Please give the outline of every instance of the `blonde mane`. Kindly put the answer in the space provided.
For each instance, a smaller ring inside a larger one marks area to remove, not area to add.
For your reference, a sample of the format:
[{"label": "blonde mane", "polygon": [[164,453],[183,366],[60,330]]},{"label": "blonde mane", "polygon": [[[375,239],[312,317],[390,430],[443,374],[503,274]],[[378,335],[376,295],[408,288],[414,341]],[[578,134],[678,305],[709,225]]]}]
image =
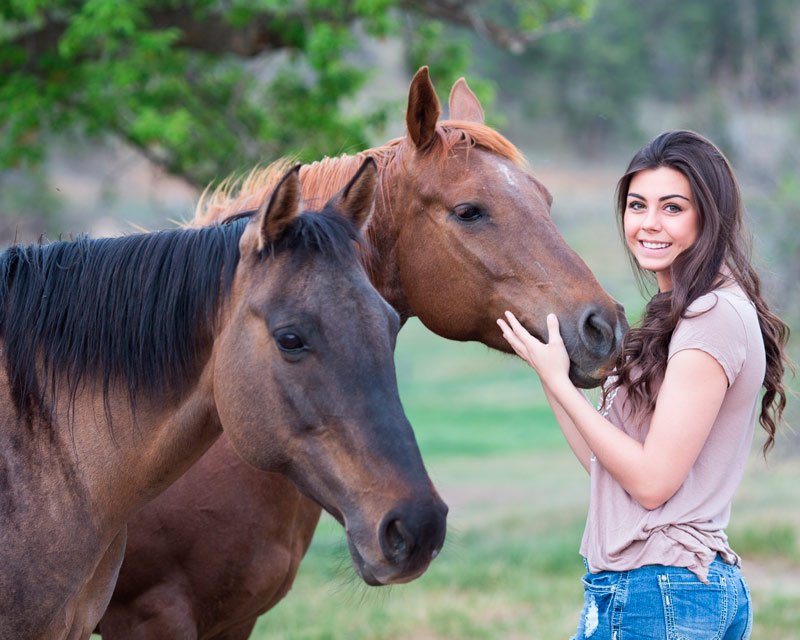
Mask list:
[{"label": "blonde mane", "polygon": [[[213,188],[207,187],[199,199],[191,226],[203,226],[223,220],[239,213],[256,209],[271,192],[279,180],[297,161],[291,158],[282,158],[265,167],[256,167],[243,177],[230,176]],[[304,197],[309,208],[319,208],[351,178],[366,156],[372,157],[377,163],[381,184],[390,178],[403,164],[402,158],[411,146],[407,137],[392,139],[381,146],[350,155],[327,157],[302,167],[300,175],[303,185]],[[434,146],[434,153],[438,152],[442,162],[446,162],[448,156],[453,149],[478,147],[507,159],[520,167],[527,168],[527,163],[522,153],[508,140],[497,131],[481,123],[459,120],[441,121],[437,126],[437,134],[441,143]]]}]

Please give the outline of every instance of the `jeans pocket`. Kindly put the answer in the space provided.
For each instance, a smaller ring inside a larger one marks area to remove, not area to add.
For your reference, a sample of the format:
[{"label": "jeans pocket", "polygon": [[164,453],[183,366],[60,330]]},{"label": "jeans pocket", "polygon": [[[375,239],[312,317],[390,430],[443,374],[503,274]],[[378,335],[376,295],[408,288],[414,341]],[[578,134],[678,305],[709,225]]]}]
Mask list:
[{"label": "jeans pocket", "polygon": [[717,640],[722,637],[727,617],[727,597],[726,578],[718,574],[708,574],[709,584],[702,583],[695,575],[678,575],[665,573],[658,576],[667,629],[667,639],[672,640]]},{"label": "jeans pocket", "polygon": [[583,576],[582,581],[585,590],[600,593],[606,592],[610,593],[614,592],[619,581],[620,574],[616,572],[606,571],[602,571],[597,573],[587,573]]},{"label": "jeans pocket", "polygon": [[618,574],[611,572],[602,572],[597,574],[587,573],[582,580],[584,588],[584,604],[575,638],[581,640],[594,637],[599,638],[611,638],[611,623],[618,578]]}]

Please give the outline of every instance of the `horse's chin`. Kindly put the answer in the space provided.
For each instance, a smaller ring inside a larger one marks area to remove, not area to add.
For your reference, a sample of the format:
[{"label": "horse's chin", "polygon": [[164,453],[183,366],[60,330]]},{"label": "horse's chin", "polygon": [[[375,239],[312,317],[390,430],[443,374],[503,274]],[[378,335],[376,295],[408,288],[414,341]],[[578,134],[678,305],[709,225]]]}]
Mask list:
[{"label": "horse's chin", "polygon": [[601,372],[596,371],[590,374],[585,372],[571,360],[569,372],[569,377],[572,382],[577,388],[586,389],[591,389],[600,386],[604,381],[606,376]]},{"label": "horse's chin", "polygon": [[358,574],[367,585],[374,587],[407,583],[413,581],[425,572],[427,565],[413,572],[405,573],[397,573],[390,570],[379,577],[378,568],[371,565],[366,561],[348,535],[347,541],[354,568]]},{"label": "horse's chin", "polygon": [[355,570],[365,583],[370,586],[384,586],[384,583],[379,580],[375,575],[371,566],[366,562],[349,536],[347,538],[348,546]]}]

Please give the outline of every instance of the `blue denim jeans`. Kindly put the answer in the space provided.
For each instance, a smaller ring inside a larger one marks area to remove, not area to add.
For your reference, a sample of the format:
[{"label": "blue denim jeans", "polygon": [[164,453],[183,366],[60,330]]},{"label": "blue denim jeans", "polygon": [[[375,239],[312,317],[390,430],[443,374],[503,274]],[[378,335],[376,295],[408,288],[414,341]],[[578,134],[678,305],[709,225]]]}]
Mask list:
[{"label": "blue denim jeans", "polygon": [[740,640],[750,638],[752,623],[752,607],[749,589],[738,567],[726,564],[718,557],[709,568],[708,584],[704,584],[688,569],[658,565],[649,565],[634,570],[619,572],[606,571],[586,574],[583,579],[585,594],[583,611],[574,640]]}]

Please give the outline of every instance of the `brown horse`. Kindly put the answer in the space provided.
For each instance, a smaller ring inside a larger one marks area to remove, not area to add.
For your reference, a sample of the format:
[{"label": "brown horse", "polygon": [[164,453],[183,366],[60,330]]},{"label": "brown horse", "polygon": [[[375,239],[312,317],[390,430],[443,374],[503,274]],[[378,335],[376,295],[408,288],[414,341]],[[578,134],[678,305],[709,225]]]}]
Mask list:
[{"label": "brown horse", "polygon": [[224,430],[237,454],[260,469],[282,472],[345,525],[356,570],[368,584],[404,583],[422,574],[444,541],[446,508],[430,483],[398,396],[392,351],[400,324],[398,316],[371,286],[358,258],[355,241],[370,212],[377,179],[376,165],[370,159],[322,212],[300,212],[301,187],[297,170],[290,171],[255,216],[214,227],[11,248],[0,255],[0,343],[4,361],[0,384],[0,639],[88,638],[106,608],[124,555],[127,519],[192,465]]},{"label": "brown horse", "polygon": [[[603,291],[587,267],[565,243],[550,218],[550,193],[528,170],[520,153],[509,141],[483,123],[483,108],[462,78],[453,86],[450,97],[450,121],[439,122],[440,106],[425,67],[415,75],[409,90],[406,136],[354,156],[332,157],[301,169],[304,197],[325,199],[366,155],[376,159],[380,168],[376,207],[367,229],[370,248],[362,256],[373,283],[405,320],[414,315],[439,335],[456,340],[477,340],[494,348],[509,351],[494,322],[505,309],[513,309],[535,336],[546,335],[545,316],[557,312],[572,361],[571,378],[585,388],[598,384],[615,353],[625,324],[620,307]],[[284,478],[246,467],[221,437],[199,463],[129,523],[129,544],[114,597],[100,627],[105,638],[161,638],[181,620],[181,638],[248,638],[257,617],[275,605],[290,589],[300,562],[309,545],[320,514],[319,507],[307,499]],[[198,225],[249,209],[273,187],[275,168],[253,172],[245,181],[205,196],[198,207]]]}]

